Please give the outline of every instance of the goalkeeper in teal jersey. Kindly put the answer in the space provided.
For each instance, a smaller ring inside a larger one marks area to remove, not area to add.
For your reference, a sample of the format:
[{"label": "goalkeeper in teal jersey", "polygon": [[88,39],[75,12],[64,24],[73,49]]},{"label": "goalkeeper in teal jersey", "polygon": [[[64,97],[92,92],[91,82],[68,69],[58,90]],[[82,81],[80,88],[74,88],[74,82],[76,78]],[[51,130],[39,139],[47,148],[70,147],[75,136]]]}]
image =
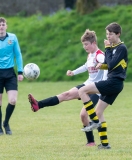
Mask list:
[{"label": "goalkeeper in teal jersey", "polygon": [[[16,103],[18,91],[18,81],[22,81],[23,79],[23,63],[21,51],[19,45],[17,38],[15,34],[6,32],[7,28],[7,23],[5,18],[1,17],[0,18],[0,135],[3,135],[4,133],[2,127],[3,124],[3,126],[6,134],[11,135],[12,133],[12,132],[9,125],[9,121],[14,110]],[[2,103],[2,96],[4,89],[6,90],[8,98],[8,102],[7,106],[4,120],[2,124],[2,109],[1,111]],[[17,67],[18,76],[16,76],[16,74],[14,70],[15,62]]]}]

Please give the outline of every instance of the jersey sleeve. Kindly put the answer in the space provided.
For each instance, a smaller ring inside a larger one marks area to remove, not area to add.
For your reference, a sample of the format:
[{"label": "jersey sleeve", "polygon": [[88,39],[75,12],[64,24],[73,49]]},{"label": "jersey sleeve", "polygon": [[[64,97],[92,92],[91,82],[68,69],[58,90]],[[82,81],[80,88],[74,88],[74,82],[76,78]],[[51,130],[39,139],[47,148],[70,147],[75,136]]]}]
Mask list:
[{"label": "jersey sleeve", "polygon": [[105,57],[104,54],[100,53],[99,53],[96,58],[96,59],[98,63],[102,63],[101,67],[100,68],[100,69],[105,70],[109,69],[108,68],[108,66],[105,61]]},{"label": "jersey sleeve", "polygon": [[17,37],[15,35],[15,42],[14,47],[15,61],[16,59],[17,69],[18,73],[22,73],[23,71],[23,63],[22,56],[20,48]]},{"label": "jersey sleeve", "polygon": [[97,62],[99,63],[103,63],[105,58],[104,54],[98,54],[96,58]]},{"label": "jersey sleeve", "polygon": [[121,61],[125,59],[123,58],[126,57],[127,51],[125,47],[123,46],[119,46],[115,52],[113,56],[112,53],[110,49],[108,48],[106,48],[106,57],[105,55],[106,59],[106,60],[109,70],[114,70],[112,69],[116,68],[117,65],[118,67],[118,63],[119,65]]},{"label": "jersey sleeve", "polygon": [[85,64],[76,69],[72,71],[74,75],[76,75],[87,71],[87,67],[86,62]]}]

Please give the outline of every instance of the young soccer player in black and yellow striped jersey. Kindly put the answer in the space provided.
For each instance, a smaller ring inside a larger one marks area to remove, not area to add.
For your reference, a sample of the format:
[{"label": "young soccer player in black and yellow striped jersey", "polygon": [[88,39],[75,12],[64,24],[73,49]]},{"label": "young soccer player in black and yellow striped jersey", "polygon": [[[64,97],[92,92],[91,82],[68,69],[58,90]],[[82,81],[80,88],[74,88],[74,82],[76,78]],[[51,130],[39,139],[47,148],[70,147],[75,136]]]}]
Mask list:
[{"label": "young soccer player in black and yellow striped jersey", "polygon": [[[85,108],[93,123],[91,126],[87,126],[82,129],[82,131],[88,132],[94,129],[98,128],[101,143],[102,144],[98,145],[98,149],[109,149],[111,148],[108,141],[107,132],[107,124],[103,116],[103,113],[109,104],[112,105],[113,101],[114,102],[118,95],[123,89],[123,81],[125,80],[126,76],[126,72],[128,60],[128,56],[127,49],[125,45],[120,39],[121,31],[122,31],[121,26],[117,23],[113,22],[106,27],[106,34],[107,40],[104,40],[105,50],[105,63],[103,64],[99,64],[95,67],[98,68],[108,68],[108,79],[104,81],[95,82],[79,89],[79,96],[80,96]],[[98,93],[102,94],[101,95],[99,100],[97,104],[96,110],[94,109],[92,100],[87,95],[91,93],[93,94]]]}]

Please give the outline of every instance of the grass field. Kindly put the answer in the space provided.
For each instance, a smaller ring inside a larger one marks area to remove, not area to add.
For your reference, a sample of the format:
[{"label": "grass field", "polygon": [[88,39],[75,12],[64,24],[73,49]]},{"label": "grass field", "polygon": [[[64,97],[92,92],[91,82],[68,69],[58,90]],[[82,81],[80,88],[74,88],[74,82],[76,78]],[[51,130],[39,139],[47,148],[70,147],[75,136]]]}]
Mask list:
[{"label": "grass field", "polygon": [[[76,85],[81,83],[77,82],[63,82],[51,83],[39,82],[41,83],[33,82],[29,83],[25,82],[21,82],[19,85],[19,93],[17,105],[13,115],[11,119],[10,124],[13,133],[14,134],[10,136],[4,135],[0,136],[0,160],[87,160],[132,160],[132,124],[131,126],[132,118],[132,100],[131,96],[132,92],[132,83],[125,83],[124,89],[117,99],[113,105],[108,108],[105,112],[105,116],[108,124],[108,136],[112,149],[110,150],[97,150],[97,147],[93,147],[89,148],[85,146],[86,141],[84,133],[80,130],[82,126],[79,115],[80,111],[82,107],[82,102],[77,100],[73,100],[68,102],[63,102],[57,106],[49,107],[42,109],[35,113],[31,111],[29,103],[27,99],[28,93],[32,93],[38,100],[43,99],[50,96],[53,96],[63,91],[67,90]],[[2,109],[3,113],[3,119],[7,102],[7,98],[4,93]],[[95,130],[94,132],[96,143],[98,144],[100,143],[97,131]]]}]

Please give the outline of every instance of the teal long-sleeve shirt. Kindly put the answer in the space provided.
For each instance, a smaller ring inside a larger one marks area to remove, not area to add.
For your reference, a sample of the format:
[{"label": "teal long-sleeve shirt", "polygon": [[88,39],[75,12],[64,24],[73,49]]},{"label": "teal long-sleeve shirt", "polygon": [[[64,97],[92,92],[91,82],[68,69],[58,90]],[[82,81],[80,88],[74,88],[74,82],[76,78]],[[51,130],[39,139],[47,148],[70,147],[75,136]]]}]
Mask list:
[{"label": "teal long-sleeve shirt", "polygon": [[15,34],[11,33],[7,33],[5,38],[2,40],[0,40],[0,69],[6,69],[14,67],[16,64],[17,66],[18,75],[20,73],[23,73],[23,63],[22,56],[20,48],[18,41],[18,40]]}]

